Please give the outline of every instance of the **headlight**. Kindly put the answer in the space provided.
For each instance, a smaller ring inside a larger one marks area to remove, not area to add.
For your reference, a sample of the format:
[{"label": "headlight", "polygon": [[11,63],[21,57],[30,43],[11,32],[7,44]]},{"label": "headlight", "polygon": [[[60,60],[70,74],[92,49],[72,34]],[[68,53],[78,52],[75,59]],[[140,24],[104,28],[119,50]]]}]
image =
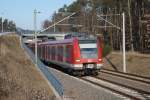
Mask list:
[{"label": "headlight", "polygon": [[76,62],[80,62],[80,60],[78,59],[76,59]]},{"label": "headlight", "polygon": [[102,59],[99,59],[99,61],[102,61]]}]

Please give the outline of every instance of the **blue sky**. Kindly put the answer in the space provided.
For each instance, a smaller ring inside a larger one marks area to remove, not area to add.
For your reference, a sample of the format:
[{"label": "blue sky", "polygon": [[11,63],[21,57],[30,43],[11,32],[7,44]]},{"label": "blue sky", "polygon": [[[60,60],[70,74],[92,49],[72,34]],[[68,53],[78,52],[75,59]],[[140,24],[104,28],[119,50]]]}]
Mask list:
[{"label": "blue sky", "polygon": [[74,1],[77,1],[75,0],[0,0],[0,16],[4,16],[2,17],[7,18],[10,20],[13,20],[19,28],[20,27],[26,29],[33,29],[33,13],[34,9],[36,9],[41,12],[41,13],[37,15],[37,28],[40,29],[41,29],[42,22],[46,19],[50,19],[53,13],[63,6],[65,4],[69,5],[70,4]]}]

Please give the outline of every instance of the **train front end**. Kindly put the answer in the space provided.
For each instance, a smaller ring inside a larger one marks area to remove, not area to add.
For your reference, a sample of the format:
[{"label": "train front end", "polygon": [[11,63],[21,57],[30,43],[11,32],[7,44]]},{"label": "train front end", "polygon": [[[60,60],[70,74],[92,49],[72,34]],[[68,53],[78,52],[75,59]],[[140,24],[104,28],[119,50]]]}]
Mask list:
[{"label": "train front end", "polygon": [[96,74],[97,75],[100,70],[102,66],[102,49],[98,40],[96,39],[77,39],[74,45],[74,69],[79,70],[83,73],[86,74],[94,74],[94,75]]}]

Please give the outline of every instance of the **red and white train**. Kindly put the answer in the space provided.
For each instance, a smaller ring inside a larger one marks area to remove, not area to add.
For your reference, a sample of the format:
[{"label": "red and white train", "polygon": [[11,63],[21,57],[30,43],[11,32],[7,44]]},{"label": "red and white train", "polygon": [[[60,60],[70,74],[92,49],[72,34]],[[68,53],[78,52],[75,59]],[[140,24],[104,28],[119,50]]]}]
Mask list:
[{"label": "red and white train", "polygon": [[[48,62],[53,63],[68,70],[70,73],[75,74],[92,74],[97,75],[100,70],[102,66],[102,49],[101,44],[99,40],[100,39],[85,39],[71,38],[69,39],[60,40],[54,41],[50,41],[38,43],[38,57],[42,60]],[[29,46],[34,50],[34,44],[32,45]]]}]

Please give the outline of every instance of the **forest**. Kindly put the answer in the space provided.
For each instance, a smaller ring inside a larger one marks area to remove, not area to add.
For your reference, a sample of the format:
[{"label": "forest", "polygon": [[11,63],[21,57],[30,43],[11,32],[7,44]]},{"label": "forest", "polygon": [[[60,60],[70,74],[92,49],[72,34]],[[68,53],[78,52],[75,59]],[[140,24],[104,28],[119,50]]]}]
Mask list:
[{"label": "forest", "polygon": [[12,21],[7,20],[9,19],[5,19],[1,17],[0,18],[0,25],[1,29],[0,27],[0,32],[11,32],[16,31],[16,24]]},{"label": "forest", "polygon": [[150,1],[148,0],[76,0],[71,4],[67,6],[68,5],[65,5],[58,10],[59,11],[54,12],[52,19],[46,19],[43,23],[43,29],[44,29],[53,24],[57,22],[75,12],[75,14],[67,19],[56,25],[52,28],[47,31],[62,32],[78,32],[96,35],[101,35],[104,40],[104,43],[109,45],[113,48],[112,49],[117,51],[122,50],[122,15],[123,11],[125,14],[126,44],[126,50],[128,51],[132,51],[144,53],[150,53]]}]

